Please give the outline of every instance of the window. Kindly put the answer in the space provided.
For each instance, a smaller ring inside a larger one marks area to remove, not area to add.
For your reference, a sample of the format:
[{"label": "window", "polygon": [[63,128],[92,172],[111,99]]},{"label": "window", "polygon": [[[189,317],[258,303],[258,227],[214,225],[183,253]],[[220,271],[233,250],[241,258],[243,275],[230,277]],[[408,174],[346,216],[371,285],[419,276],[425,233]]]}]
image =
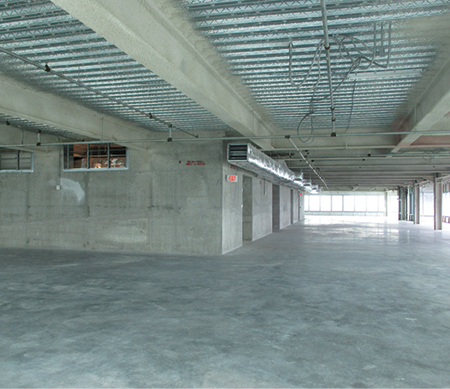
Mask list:
[{"label": "window", "polygon": [[354,212],[355,208],[355,196],[353,195],[346,195],[342,198],[344,198],[344,212]]},{"label": "window", "polygon": [[29,172],[33,172],[34,168],[34,154],[31,152],[16,150],[12,150],[0,149],[0,171],[6,171],[13,172],[18,171]]},{"label": "window", "polygon": [[342,195],[332,195],[332,211],[338,212],[342,212],[343,208],[343,202]]},{"label": "window", "polygon": [[313,196],[309,196],[310,201],[310,205],[309,210],[312,211],[320,211],[320,196],[318,195],[311,195]]},{"label": "window", "polygon": [[331,195],[322,195],[320,196],[321,202],[321,208],[320,210],[324,212],[330,212],[331,210]]},{"label": "window", "polygon": [[355,206],[355,211],[358,212],[365,212],[367,211],[366,196],[364,195],[356,195],[354,196],[355,202],[354,200]]},{"label": "window", "polygon": [[127,169],[127,148],[123,146],[111,143],[102,143],[100,144],[83,144],[69,145],[64,147],[64,169],[67,170],[77,169],[81,170],[96,169]]}]

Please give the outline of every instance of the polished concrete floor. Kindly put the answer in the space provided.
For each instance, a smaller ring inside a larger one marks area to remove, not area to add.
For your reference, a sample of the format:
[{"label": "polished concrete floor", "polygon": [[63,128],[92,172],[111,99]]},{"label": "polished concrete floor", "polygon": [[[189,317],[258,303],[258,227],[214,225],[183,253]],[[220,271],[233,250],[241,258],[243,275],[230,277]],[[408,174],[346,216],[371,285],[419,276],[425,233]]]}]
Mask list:
[{"label": "polished concrete floor", "polygon": [[146,254],[0,249],[0,387],[386,387],[450,387],[450,232],[435,232],[429,227],[389,221],[358,219],[360,223],[340,218],[311,218],[223,256],[150,255]]}]

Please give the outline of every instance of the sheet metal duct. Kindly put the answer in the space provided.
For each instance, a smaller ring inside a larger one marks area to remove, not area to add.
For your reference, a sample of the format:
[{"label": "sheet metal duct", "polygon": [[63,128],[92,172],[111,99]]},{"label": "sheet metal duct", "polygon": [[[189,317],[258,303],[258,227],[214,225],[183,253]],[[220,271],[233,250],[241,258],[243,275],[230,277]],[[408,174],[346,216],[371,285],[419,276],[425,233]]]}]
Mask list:
[{"label": "sheet metal duct", "polygon": [[308,187],[303,185],[302,177],[296,177],[294,173],[289,169],[284,161],[276,161],[271,158],[250,144],[238,144],[230,143],[228,146],[228,162],[233,165],[254,173],[258,176],[276,184],[282,184],[297,189],[309,192],[313,191],[315,188]]}]

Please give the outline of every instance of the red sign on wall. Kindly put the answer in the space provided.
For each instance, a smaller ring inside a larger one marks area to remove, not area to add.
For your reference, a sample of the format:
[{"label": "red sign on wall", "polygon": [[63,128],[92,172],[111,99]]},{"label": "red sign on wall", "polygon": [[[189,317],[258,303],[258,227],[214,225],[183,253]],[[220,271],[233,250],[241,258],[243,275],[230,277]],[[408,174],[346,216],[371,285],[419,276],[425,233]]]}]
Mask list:
[{"label": "red sign on wall", "polygon": [[205,165],[207,164],[203,161],[187,161],[186,165],[191,166],[196,166]]},{"label": "red sign on wall", "polygon": [[238,180],[238,176],[234,175],[229,175],[226,177],[228,182],[237,182]]}]

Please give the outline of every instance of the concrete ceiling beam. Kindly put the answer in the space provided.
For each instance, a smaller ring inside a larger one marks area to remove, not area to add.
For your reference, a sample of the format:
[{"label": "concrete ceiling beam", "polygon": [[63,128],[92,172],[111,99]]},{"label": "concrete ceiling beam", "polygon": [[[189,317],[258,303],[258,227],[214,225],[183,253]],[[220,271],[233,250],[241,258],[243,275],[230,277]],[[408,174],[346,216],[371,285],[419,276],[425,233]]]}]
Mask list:
[{"label": "concrete ceiling beam", "polygon": [[[296,138],[291,138],[299,148],[304,150],[316,147],[323,147],[344,150],[350,148],[364,148],[395,147],[397,137],[393,135],[385,135],[381,134],[378,136],[354,136],[331,138],[333,137],[315,137],[311,143],[303,142]],[[291,148],[289,140],[281,139],[273,140],[272,144],[275,149],[282,149]],[[309,136],[304,136],[305,141]]]},{"label": "concrete ceiling beam", "polygon": [[[120,144],[120,140],[139,139],[150,138],[151,132],[119,119],[91,110],[63,97],[36,90],[4,75],[0,75],[0,112],[11,116],[46,125],[68,132],[68,138],[72,133],[84,137],[98,140],[113,141]],[[146,144],[127,144],[127,147],[143,149]]]},{"label": "concrete ceiling beam", "polygon": [[439,130],[450,128],[450,60],[449,58],[434,79],[434,82],[429,86],[419,101],[415,104],[413,109],[409,115],[404,119],[398,130],[407,133],[397,144],[391,153],[396,153],[402,148],[411,146],[411,144],[419,139],[424,134],[415,134],[414,132],[421,132],[433,130],[435,128]]},{"label": "concrete ceiling beam", "polygon": [[[279,133],[279,129],[268,121],[268,116],[264,114],[264,109],[254,101],[249,91],[237,77],[232,76],[220,55],[216,53],[209,42],[197,33],[181,9],[167,0],[130,0],[126,1],[116,0],[52,0],[56,4],[133,58],[202,106],[232,128],[245,136],[261,136]],[[256,143],[263,147],[271,148],[270,141],[259,139]]]},{"label": "concrete ceiling beam", "polygon": [[[37,143],[37,133],[32,132],[23,130],[12,125],[0,124],[0,148],[4,145],[17,145],[22,143],[27,144]],[[44,152],[49,151],[49,147],[9,147],[10,149],[33,152]],[[48,142],[53,142],[56,140],[55,137],[49,136],[42,134],[41,141]]]}]

